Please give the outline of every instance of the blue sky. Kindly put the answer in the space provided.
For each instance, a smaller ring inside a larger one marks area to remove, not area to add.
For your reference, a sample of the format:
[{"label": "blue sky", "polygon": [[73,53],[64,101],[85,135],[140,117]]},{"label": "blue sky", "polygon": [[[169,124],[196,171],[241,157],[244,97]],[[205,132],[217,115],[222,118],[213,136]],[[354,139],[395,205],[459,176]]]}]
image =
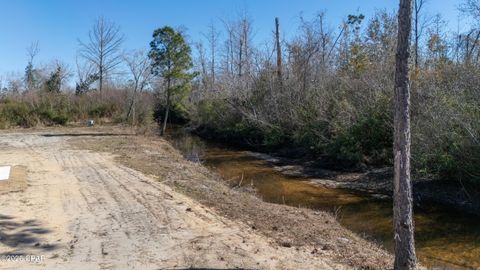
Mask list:
[{"label": "blue sky", "polygon": [[[126,38],[124,45],[126,50],[148,47],[153,29],[166,25],[187,27],[190,41],[196,41],[202,38],[201,32],[207,32],[207,25],[213,20],[221,27],[220,19],[232,18],[245,8],[253,21],[255,42],[260,43],[271,39],[274,17],[280,18],[282,32],[288,37],[294,35],[297,29],[300,14],[307,18],[314,16],[318,11],[325,10],[329,26],[336,27],[349,14],[363,13],[367,19],[378,9],[396,10],[399,1],[388,0],[196,0],[143,1],[139,0],[40,0],[0,0],[1,19],[0,28],[0,76],[9,72],[23,72],[27,61],[26,49],[32,41],[38,41],[40,51],[35,61],[35,65],[44,65],[55,59],[59,59],[74,67],[75,58],[78,48],[78,39],[85,40],[94,21],[99,16],[103,16],[119,25]],[[458,24],[458,7],[461,0],[429,0],[425,9],[428,14],[441,13],[448,22],[451,29],[456,29]]]}]

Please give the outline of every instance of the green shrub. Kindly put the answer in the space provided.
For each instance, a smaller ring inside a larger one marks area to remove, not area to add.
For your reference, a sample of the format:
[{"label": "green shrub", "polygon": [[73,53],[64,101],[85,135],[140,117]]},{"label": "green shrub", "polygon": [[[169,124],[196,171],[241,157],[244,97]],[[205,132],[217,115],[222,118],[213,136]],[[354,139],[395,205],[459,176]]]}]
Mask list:
[{"label": "green shrub", "polygon": [[112,114],[113,109],[112,107],[114,106],[107,104],[97,104],[90,108],[88,112],[88,116],[94,118],[101,118],[106,117]]},{"label": "green shrub", "polygon": [[149,106],[147,107],[142,109],[138,111],[137,118],[137,125],[146,126],[150,126],[153,122],[154,124],[153,109]]},{"label": "green shrub", "polygon": [[2,104],[0,104],[0,113],[3,120],[2,121],[4,126],[13,126],[28,127],[32,127],[37,124],[38,120],[32,112],[28,105],[24,103],[11,100],[7,100]]},{"label": "green shrub", "polygon": [[373,115],[362,118],[350,127],[338,135],[327,148],[328,153],[333,157],[350,165],[361,163],[372,165],[382,165],[391,164],[391,156],[393,144],[393,132],[389,118],[383,115],[377,115]]},{"label": "green shrub", "polygon": [[[172,106],[169,111],[168,122],[171,123],[183,124],[188,122],[188,116],[186,112],[182,106]],[[165,113],[165,107],[164,105],[160,103],[156,103],[152,113],[153,113],[153,118],[157,123],[161,123],[163,120]]]},{"label": "green shrub", "polygon": [[35,109],[33,109],[33,113],[38,116],[40,121],[44,124],[49,125],[64,125],[71,120],[72,116],[71,109],[71,102],[67,96],[59,93],[40,92],[39,95],[40,100]]},{"label": "green shrub", "polygon": [[313,120],[305,123],[298,129],[292,134],[292,140],[295,145],[305,147],[303,148],[309,149],[313,152],[318,153],[322,152],[329,141],[329,125],[326,121],[318,120]]},{"label": "green shrub", "polygon": [[[432,175],[439,179],[455,181],[466,181],[479,184],[480,182],[480,146],[467,140],[462,139],[464,136],[453,136],[435,147],[430,152],[422,151],[414,156],[414,166],[416,174],[420,176],[428,176]],[[452,130],[450,134],[455,134],[456,132]]]},{"label": "green shrub", "polygon": [[50,125],[48,124],[66,125],[70,118],[68,112],[59,108],[42,108],[37,111],[37,114],[41,117],[41,121],[45,124]]},{"label": "green shrub", "polygon": [[263,135],[263,143],[267,146],[278,146],[285,145],[291,142],[291,140],[284,130],[277,128],[269,127],[271,128],[266,128],[266,129]]},{"label": "green shrub", "polygon": [[[73,121],[83,121],[90,118],[98,119],[105,118],[109,121],[124,122],[128,107],[126,103],[125,96],[126,91],[118,90],[107,91],[101,94],[96,92],[80,95],[74,95],[71,93],[59,92],[61,93],[39,90],[17,95],[12,95],[2,99],[0,97],[0,128],[8,128],[13,126],[32,127],[38,124],[51,125],[64,125]],[[137,124],[150,123],[152,114],[152,99],[153,95],[150,93],[142,93],[137,103]]]}]

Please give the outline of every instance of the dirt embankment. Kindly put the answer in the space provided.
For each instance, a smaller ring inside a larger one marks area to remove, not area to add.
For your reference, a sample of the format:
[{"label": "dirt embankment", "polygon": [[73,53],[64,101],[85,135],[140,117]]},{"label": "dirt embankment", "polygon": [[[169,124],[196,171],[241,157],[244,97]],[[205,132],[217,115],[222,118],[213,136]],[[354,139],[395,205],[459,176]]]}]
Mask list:
[{"label": "dirt embankment", "polygon": [[288,249],[293,252],[304,251],[308,253],[311,258],[328,258],[335,262],[355,268],[378,269],[385,269],[390,267],[392,262],[392,256],[377,246],[366,241],[342,227],[338,223],[330,214],[324,212],[268,203],[264,202],[249,192],[231,188],[218,176],[199,164],[186,161],[169,143],[156,136],[147,137],[143,136],[119,136],[115,137],[92,138],[82,137],[71,139],[69,143],[81,149],[87,149],[97,152],[106,152],[114,154],[117,161],[126,166],[142,172],[155,178],[162,183],[176,190],[193,198],[221,215],[248,225],[251,230],[274,240],[279,247]]},{"label": "dirt embankment", "polygon": [[378,269],[387,268],[392,264],[390,255],[341,227],[330,215],[320,212],[264,203],[250,194],[232,190],[204,167],[186,161],[167,143],[158,137],[130,136],[125,130],[115,128],[69,129],[62,128],[51,130],[12,132],[2,133],[0,137],[0,164],[25,167],[26,174],[18,174],[0,187],[0,249],[0,269],[189,269],[193,268],[250,269],[344,269],[366,267]]}]

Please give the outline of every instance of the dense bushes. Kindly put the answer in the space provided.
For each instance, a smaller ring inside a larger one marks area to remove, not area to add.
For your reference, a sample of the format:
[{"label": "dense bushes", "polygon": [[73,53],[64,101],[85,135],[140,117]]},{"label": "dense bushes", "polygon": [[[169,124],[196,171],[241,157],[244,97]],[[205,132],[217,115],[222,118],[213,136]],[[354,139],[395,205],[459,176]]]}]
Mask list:
[{"label": "dense bushes", "polygon": [[[372,87],[369,82],[351,80],[351,86],[337,84],[338,88],[334,89],[324,87],[308,90],[317,94],[297,100],[283,98],[271,93],[262,99],[251,99],[248,94],[244,100],[239,101],[235,94],[208,95],[194,104],[194,109],[190,115],[192,122],[213,137],[229,141],[272,149],[291,148],[289,154],[294,152],[313,157],[328,157],[329,166],[345,168],[358,168],[364,166],[390,166],[393,162],[392,152],[393,134],[392,98],[393,90]],[[459,75],[447,84],[437,85],[435,90],[429,89],[434,83],[428,73],[418,77],[413,90],[412,103],[412,162],[416,178],[431,178],[480,182],[480,146],[478,140],[480,129],[480,104],[475,84],[465,85],[469,74]],[[360,91],[366,100],[359,102]],[[451,82],[454,80],[458,83],[462,82],[462,88]],[[329,99],[330,94],[338,98]]]},{"label": "dense bushes", "polygon": [[8,99],[3,101],[0,105],[0,128],[7,128],[13,126],[27,127],[31,127],[37,124],[37,118],[32,112],[28,105],[24,103],[11,100]]},{"label": "dense bushes", "polygon": [[[391,156],[393,136],[391,118],[388,114],[369,114],[352,121],[352,125],[346,125],[337,118],[328,121],[313,117],[302,117],[292,122],[284,122],[285,119],[275,119],[278,121],[268,123],[263,120],[256,121],[238,111],[235,107],[229,106],[225,100],[203,100],[199,103],[193,119],[194,123],[208,132],[208,135],[220,139],[234,141],[238,143],[264,147],[272,149],[285,147],[296,148],[296,152],[313,155],[320,155],[327,154],[333,159],[344,167],[354,167],[360,164],[375,165],[390,165],[392,160]],[[282,108],[287,109],[288,104]]]},{"label": "dense bushes", "polygon": [[[397,22],[396,16],[385,11],[379,11],[363,26],[364,15],[348,16],[349,20],[341,25],[339,32],[326,30],[324,13],[309,21],[303,18],[294,39],[281,41],[283,63],[278,67],[271,49],[278,50],[277,45],[271,48],[256,48],[252,42],[251,22],[245,17],[229,22],[222,46],[210,45],[212,50],[207,53],[200,43],[194,72],[199,75],[193,83],[192,92],[188,86],[172,99],[171,122],[190,122],[205,134],[223,140],[276,150],[281,149],[284,153],[318,160],[333,167],[363,168],[367,166],[390,166],[392,162],[393,116],[393,94]],[[480,55],[480,45],[469,49],[468,44],[474,44],[471,33],[448,39],[448,34],[440,32],[443,28],[436,20],[434,28],[426,29],[418,51],[419,60],[412,63],[411,111],[412,161],[415,177],[470,181],[480,184],[480,59],[473,60],[472,55]],[[20,92],[19,84],[11,83],[9,95],[0,99],[0,128],[15,126],[29,127],[37,125],[61,125],[93,118],[99,121],[127,122],[142,125],[164,118],[165,93],[160,91],[166,85],[160,80],[151,86],[159,91],[159,96],[139,90],[138,102],[133,111],[132,89],[138,84],[128,84],[131,90],[79,91],[79,95],[56,91],[57,85],[53,84],[42,90]],[[152,83],[144,77],[146,85]]]},{"label": "dense bushes", "polygon": [[[270,51],[249,47],[252,51],[239,51],[245,58],[236,58],[234,54],[220,54],[221,59],[215,74],[203,68],[210,63],[203,58],[199,58],[198,71],[201,76],[196,83],[189,116],[193,124],[217,138],[278,150],[289,155],[318,159],[321,163],[334,168],[361,168],[367,166],[391,166],[393,162],[393,94],[397,21],[394,15],[380,10],[364,27],[360,27],[363,18],[343,25],[340,33],[326,32],[322,29],[324,14],[310,21],[302,19],[297,36],[291,40],[282,42],[284,59],[279,71]],[[421,42],[417,67],[412,61],[411,111],[412,159],[414,177],[469,181],[480,185],[480,62],[473,62],[466,47],[471,40],[447,39],[448,34],[437,32],[442,28],[437,25],[434,31],[429,31]],[[237,35],[227,36],[225,42],[230,53],[239,49],[227,45],[239,43],[237,39],[247,32],[241,31],[249,21],[241,18],[233,30]],[[448,46],[449,42],[455,43],[455,50]]]},{"label": "dense bushes", "polygon": [[371,115],[360,119],[347,129],[336,137],[328,147],[328,153],[340,161],[347,162],[353,164],[363,163],[373,165],[389,165],[392,163],[391,152],[393,147],[392,143],[393,139],[393,133],[391,125],[392,119],[382,116]]},{"label": "dense bushes", "polygon": [[480,183],[480,98],[480,93],[478,77],[479,71],[477,67],[467,67],[453,64],[445,66],[440,70],[424,74],[421,83],[422,88],[412,96],[414,111],[414,117],[412,134],[413,144],[412,150],[414,167],[421,176],[435,176],[442,179],[463,180]]},{"label": "dense bushes", "polygon": [[[39,91],[26,92],[20,95],[11,95],[0,99],[0,128],[19,127],[33,127],[39,125],[65,125],[69,123],[83,123],[88,119],[93,119],[97,122],[123,122],[127,121],[126,116],[128,103],[127,92],[122,90],[112,90],[102,93],[94,92],[81,95],[75,95],[72,93],[54,93],[39,90]],[[153,114],[152,108],[151,93],[146,93],[140,95],[136,111],[135,119],[135,124],[140,125],[147,125],[151,123]]]}]

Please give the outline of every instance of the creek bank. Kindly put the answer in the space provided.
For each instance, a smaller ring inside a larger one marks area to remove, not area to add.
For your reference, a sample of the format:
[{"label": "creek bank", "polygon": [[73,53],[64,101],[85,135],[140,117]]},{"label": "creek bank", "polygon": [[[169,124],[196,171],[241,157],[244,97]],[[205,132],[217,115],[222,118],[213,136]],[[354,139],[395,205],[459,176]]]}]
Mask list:
[{"label": "creek bank", "polygon": [[164,184],[171,187],[175,190],[185,194],[230,219],[240,221],[248,225],[251,229],[268,237],[277,243],[280,247],[294,250],[308,250],[308,254],[314,258],[319,257],[326,257],[335,262],[355,268],[370,269],[384,269],[392,266],[392,256],[378,245],[363,239],[349,230],[342,227],[332,215],[322,211],[269,203],[252,194],[248,187],[239,187],[233,188],[227,185],[221,177],[200,164],[186,161],[179,152],[161,138],[154,136],[150,137],[138,136],[127,137],[118,136],[116,137],[74,140],[70,142],[80,148],[103,152],[108,152],[116,155],[116,160],[124,165],[156,178]]},{"label": "creek bank", "polygon": [[[393,172],[393,167],[370,167],[363,165],[353,167],[336,164],[333,159],[325,155],[317,157],[306,149],[300,147],[284,146],[277,148],[250,144],[237,138],[230,140],[208,129],[188,127],[184,130],[210,141],[215,141],[238,150],[248,150],[251,155],[270,162],[275,170],[290,176],[309,178],[313,184],[331,188],[338,188],[351,190],[357,192],[366,193],[378,198],[391,198],[393,194],[392,186]],[[437,204],[470,214],[480,216],[480,188],[471,184],[454,181],[415,178],[412,189],[415,205],[420,208],[428,208],[432,204]]]},{"label": "creek bank", "polygon": [[[10,164],[13,169],[9,179],[0,186],[0,255],[7,258],[0,263],[0,269],[217,269],[294,269],[311,270],[316,269],[341,270],[354,269],[344,264],[334,263],[326,250],[313,255],[310,248],[280,246],[243,223],[227,219],[209,208],[161,183],[176,181],[198,182],[202,169],[186,161],[162,140],[152,140],[142,137],[147,148],[130,148],[134,135],[126,130],[94,127],[79,129],[54,128],[37,133],[27,129],[17,133],[1,133],[0,140],[1,149],[0,164]],[[154,165],[166,178],[159,179],[121,165],[110,154],[83,150],[73,146],[85,146],[92,150],[112,142],[120,148],[128,150],[123,157],[127,159],[135,152],[146,150],[155,157]],[[338,235],[351,241],[349,236]],[[38,259],[28,261],[29,256]],[[152,142],[156,147],[148,147]]]},{"label": "creek bank", "polygon": [[[329,170],[316,166],[317,162],[307,161],[300,159],[295,159],[262,153],[257,153],[251,152],[253,156],[264,159],[270,162],[276,170],[291,176],[310,178],[313,184],[331,188],[335,188],[348,189],[357,192],[367,193],[374,197],[381,198],[391,198],[393,194],[392,186],[393,170],[391,167],[369,169],[365,172],[350,172]],[[428,208],[432,204],[438,204],[467,213],[480,216],[480,189],[472,185],[453,181],[437,180],[424,180],[414,180],[412,189],[415,205],[420,208]]]}]

